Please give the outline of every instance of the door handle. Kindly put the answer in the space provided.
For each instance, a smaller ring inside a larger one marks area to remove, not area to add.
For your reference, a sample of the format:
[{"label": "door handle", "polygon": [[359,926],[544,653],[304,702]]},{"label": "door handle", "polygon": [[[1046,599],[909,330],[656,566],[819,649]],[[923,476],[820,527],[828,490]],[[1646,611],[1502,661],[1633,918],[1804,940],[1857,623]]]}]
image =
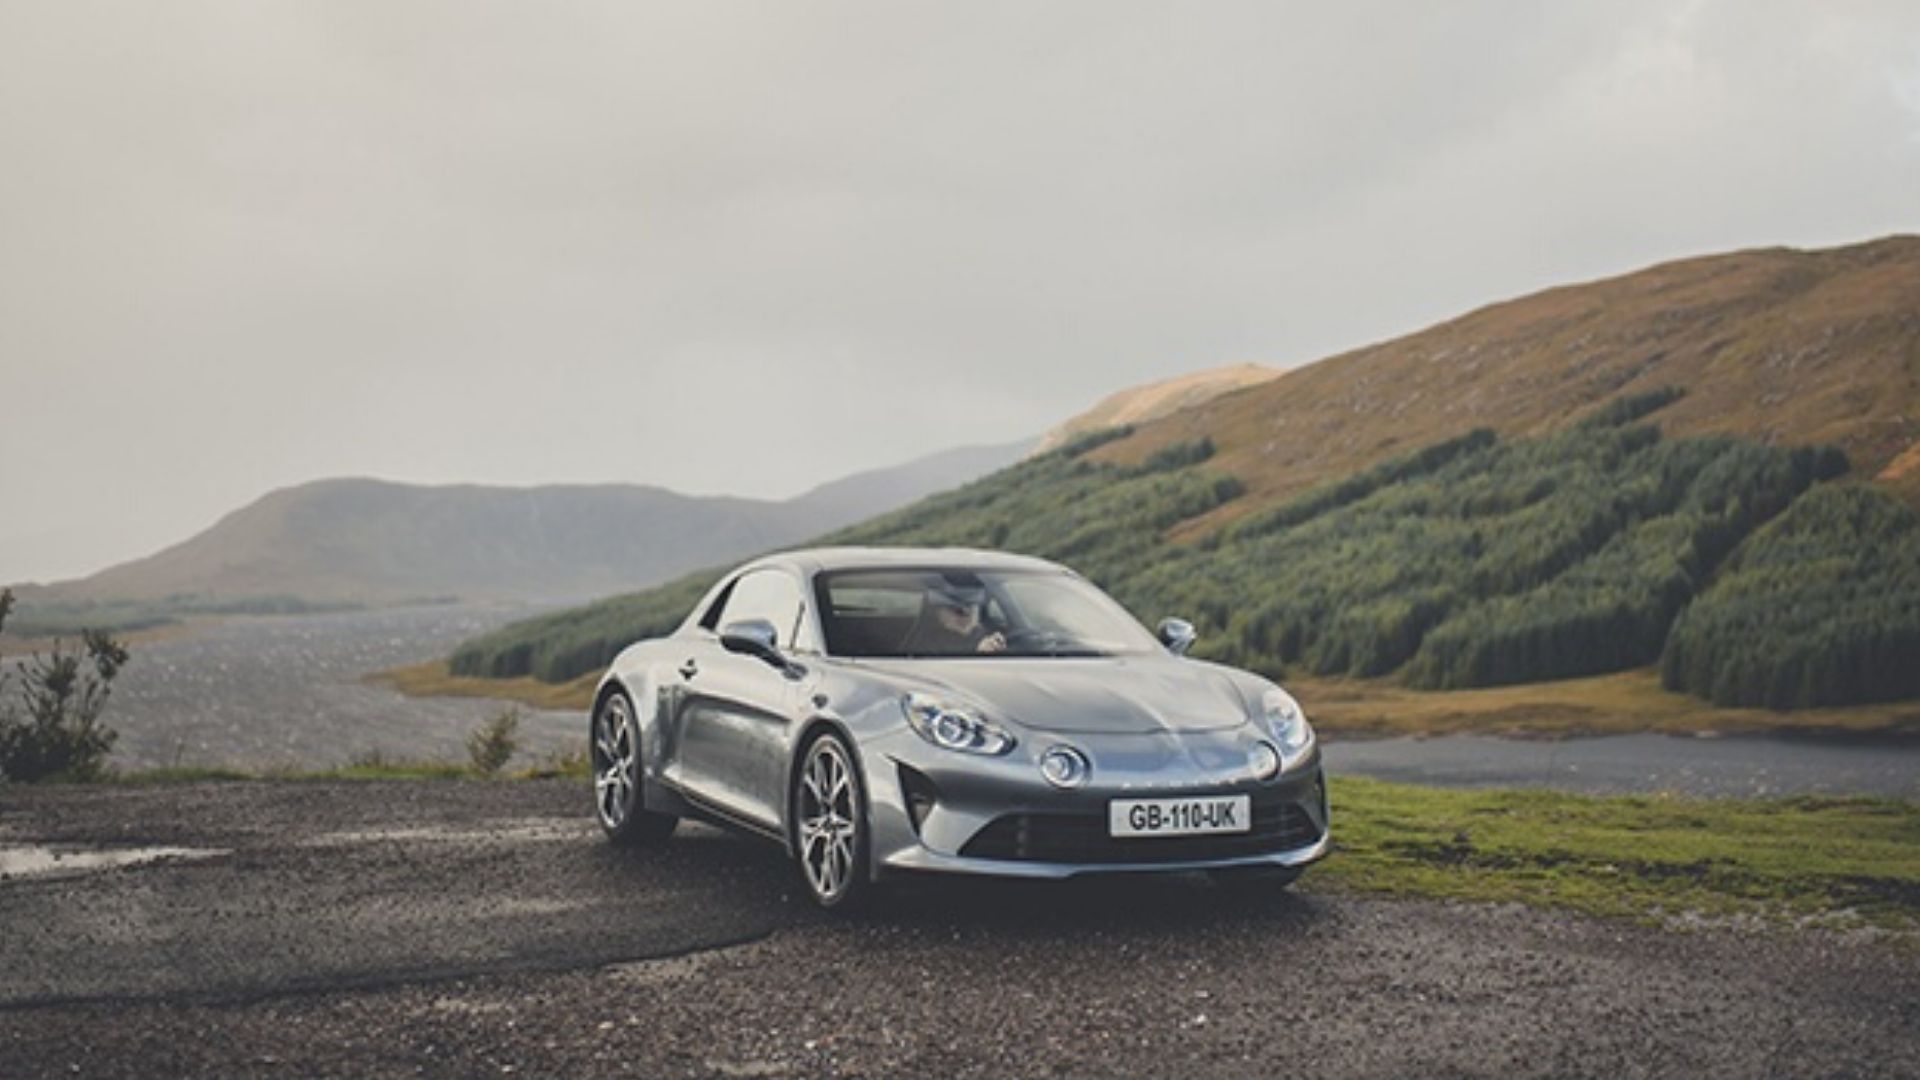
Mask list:
[{"label": "door handle", "polygon": [[699,667],[695,659],[689,658],[683,664],[679,666],[678,671],[684,679],[692,679],[699,673]]}]

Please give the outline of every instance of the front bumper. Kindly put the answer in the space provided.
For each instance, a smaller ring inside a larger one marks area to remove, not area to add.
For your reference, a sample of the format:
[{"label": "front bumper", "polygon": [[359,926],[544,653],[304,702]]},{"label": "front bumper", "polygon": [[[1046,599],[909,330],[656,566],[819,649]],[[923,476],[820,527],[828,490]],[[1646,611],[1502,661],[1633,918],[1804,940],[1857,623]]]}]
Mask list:
[{"label": "front bumper", "polygon": [[[984,758],[939,750],[911,734],[870,748],[865,758],[875,871],[925,871],[1055,879],[1090,873],[1184,871],[1253,866],[1300,867],[1325,855],[1330,840],[1326,792],[1317,745],[1269,780],[1255,780],[1246,769],[1246,748],[1258,733],[1222,732],[1076,738],[1071,742],[1094,762],[1088,786],[1068,792],[1051,787],[1040,775],[1036,758],[1053,742],[1021,746],[1005,758]],[[1248,833],[1188,837],[1114,838],[1107,834],[1107,805],[1111,799],[1239,795],[1251,796],[1254,820]]]}]

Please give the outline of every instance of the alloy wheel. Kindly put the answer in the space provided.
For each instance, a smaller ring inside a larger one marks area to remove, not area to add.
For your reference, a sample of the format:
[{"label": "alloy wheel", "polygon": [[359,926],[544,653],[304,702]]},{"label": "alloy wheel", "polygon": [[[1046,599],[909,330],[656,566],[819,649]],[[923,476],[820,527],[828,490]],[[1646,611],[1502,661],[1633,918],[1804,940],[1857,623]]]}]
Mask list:
[{"label": "alloy wheel", "polygon": [[610,830],[619,830],[632,814],[637,790],[637,742],[631,707],[623,694],[615,693],[608,697],[597,716],[593,734],[592,756],[597,808],[603,825]]},{"label": "alloy wheel", "polygon": [[811,743],[803,766],[798,794],[797,836],[801,868],[817,900],[833,906],[855,886],[860,867],[862,817],[857,779],[846,751],[837,737],[824,736]]}]

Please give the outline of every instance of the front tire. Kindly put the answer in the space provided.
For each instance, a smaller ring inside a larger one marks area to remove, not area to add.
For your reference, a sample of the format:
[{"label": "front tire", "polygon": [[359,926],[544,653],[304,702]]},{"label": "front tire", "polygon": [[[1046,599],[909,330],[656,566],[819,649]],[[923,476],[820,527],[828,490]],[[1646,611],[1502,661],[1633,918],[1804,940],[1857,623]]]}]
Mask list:
[{"label": "front tire", "polygon": [[833,731],[822,731],[803,748],[799,774],[793,788],[791,813],[796,860],[803,884],[814,901],[823,908],[841,910],[853,908],[865,899],[871,888],[869,869],[870,847],[866,798],[853,755],[844,739]]},{"label": "front tire", "polygon": [[641,757],[640,728],[633,704],[625,690],[616,690],[606,696],[595,710],[591,724],[589,754],[595,786],[596,815],[609,840],[618,846],[642,846],[660,843],[668,838],[677,826],[677,817],[646,810],[641,794]]}]

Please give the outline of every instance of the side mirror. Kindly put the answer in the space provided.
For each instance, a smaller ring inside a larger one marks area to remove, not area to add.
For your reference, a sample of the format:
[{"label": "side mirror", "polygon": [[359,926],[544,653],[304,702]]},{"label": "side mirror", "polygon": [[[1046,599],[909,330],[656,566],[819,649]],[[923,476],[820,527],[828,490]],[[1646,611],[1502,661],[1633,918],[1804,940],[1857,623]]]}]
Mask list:
[{"label": "side mirror", "polygon": [[1165,618],[1158,623],[1156,634],[1159,640],[1168,650],[1178,655],[1185,655],[1197,639],[1197,631],[1191,623],[1179,618]]},{"label": "side mirror", "polygon": [[778,633],[773,623],[764,619],[747,619],[726,624],[720,631],[720,642],[723,648],[731,652],[756,657],[768,663],[784,669],[787,665],[777,646]]}]

